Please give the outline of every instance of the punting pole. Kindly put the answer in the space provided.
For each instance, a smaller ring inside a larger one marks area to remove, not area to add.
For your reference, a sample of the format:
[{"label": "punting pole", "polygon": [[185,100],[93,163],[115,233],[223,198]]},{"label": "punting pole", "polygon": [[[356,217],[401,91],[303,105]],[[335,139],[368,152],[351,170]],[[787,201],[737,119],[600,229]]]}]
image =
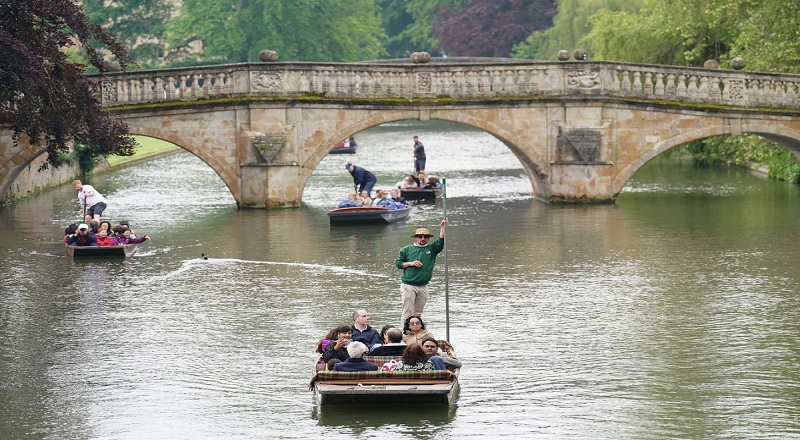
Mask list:
[{"label": "punting pole", "polygon": [[[447,244],[449,240],[446,235],[447,226],[445,226],[445,245],[443,251],[444,264],[445,268],[445,273],[444,277],[445,281],[445,302],[446,324],[446,339],[450,342],[449,309],[449,274],[447,256]],[[443,211],[444,219],[447,219],[446,198],[446,178],[442,178],[442,189]]]}]

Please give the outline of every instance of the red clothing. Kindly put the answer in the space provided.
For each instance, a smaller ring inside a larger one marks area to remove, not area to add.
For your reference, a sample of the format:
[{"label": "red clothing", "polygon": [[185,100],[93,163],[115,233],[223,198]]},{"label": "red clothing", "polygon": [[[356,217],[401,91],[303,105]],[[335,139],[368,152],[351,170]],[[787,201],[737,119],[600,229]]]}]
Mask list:
[{"label": "red clothing", "polygon": [[113,237],[107,236],[104,238],[102,238],[98,236],[97,238],[97,242],[98,246],[113,246],[118,245],[117,239]]}]

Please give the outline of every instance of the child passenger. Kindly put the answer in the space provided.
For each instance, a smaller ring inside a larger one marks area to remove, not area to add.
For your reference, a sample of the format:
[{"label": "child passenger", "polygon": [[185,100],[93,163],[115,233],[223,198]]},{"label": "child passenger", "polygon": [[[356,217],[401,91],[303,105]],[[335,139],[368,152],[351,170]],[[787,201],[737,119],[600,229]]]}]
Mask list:
[{"label": "child passenger", "polygon": [[108,230],[104,229],[99,229],[97,233],[97,242],[98,246],[114,246],[118,245],[118,240],[114,237],[108,236]]}]

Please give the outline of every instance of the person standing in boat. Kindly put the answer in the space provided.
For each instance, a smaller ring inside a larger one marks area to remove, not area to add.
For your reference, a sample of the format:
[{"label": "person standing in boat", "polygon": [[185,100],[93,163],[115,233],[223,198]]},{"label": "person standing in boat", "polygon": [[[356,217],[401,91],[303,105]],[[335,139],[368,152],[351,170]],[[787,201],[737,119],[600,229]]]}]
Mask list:
[{"label": "person standing in boat", "polygon": [[365,191],[370,195],[373,188],[377,183],[377,179],[374,174],[364,168],[360,167],[348,162],[345,167],[352,176],[354,184],[354,189],[360,194]]},{"label": "person standing in boat", "polygon": [[79,180],[75,180],[70,183],[74,189],[78,191],[78,198],[85,221],[88,223],[93,220],[99,224],[102,213],[107,207],[105,198],[90,185],[85,185]]},{"label": "person standing in boat", "polygon": [[414,143],[413,147],[414,165],[416,173],[424,172],[426,164],[426,156],[423,143],[419,141],[418,135],[414,135],[413,138]]},{"label": "person standing in boat", "polygon": [[428,284],[432,277],[437,255],[444,250],[445,242],[445,229],[448,222],[446,217],[440,223],[439,238],[431,242],[430,240],[433,236],[427,228],[418,228],[413,235],[414,243],[401,248],[395,262],[397,268],[403,270],[400,289],[402,301],[402,308],[401,323],[405,323],[409,316],[421,316],[424,311],[425,305],[429,297]]}]

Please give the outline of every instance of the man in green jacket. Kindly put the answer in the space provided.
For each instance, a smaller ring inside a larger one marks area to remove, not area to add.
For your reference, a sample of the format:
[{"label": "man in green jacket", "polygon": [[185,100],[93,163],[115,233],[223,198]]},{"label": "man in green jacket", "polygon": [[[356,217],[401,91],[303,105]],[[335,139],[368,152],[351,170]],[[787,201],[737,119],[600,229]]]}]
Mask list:
[{"label": "man in green jacket", "polygon": [[448,221],[445,217],[440,224],[439,238],[431,242],[429,241],[433,236],[427,228],[418,228],[413,235],[414,244],[402,247],[396,260],[396,267],[403,270],[401,281],[402,315],[401,323],[405,322],[406,318],[413,315],[421,316],[429,296],[428,289],[428,284],[432,277],[435,263],[436,257],[444,248],[445,230]]}]

